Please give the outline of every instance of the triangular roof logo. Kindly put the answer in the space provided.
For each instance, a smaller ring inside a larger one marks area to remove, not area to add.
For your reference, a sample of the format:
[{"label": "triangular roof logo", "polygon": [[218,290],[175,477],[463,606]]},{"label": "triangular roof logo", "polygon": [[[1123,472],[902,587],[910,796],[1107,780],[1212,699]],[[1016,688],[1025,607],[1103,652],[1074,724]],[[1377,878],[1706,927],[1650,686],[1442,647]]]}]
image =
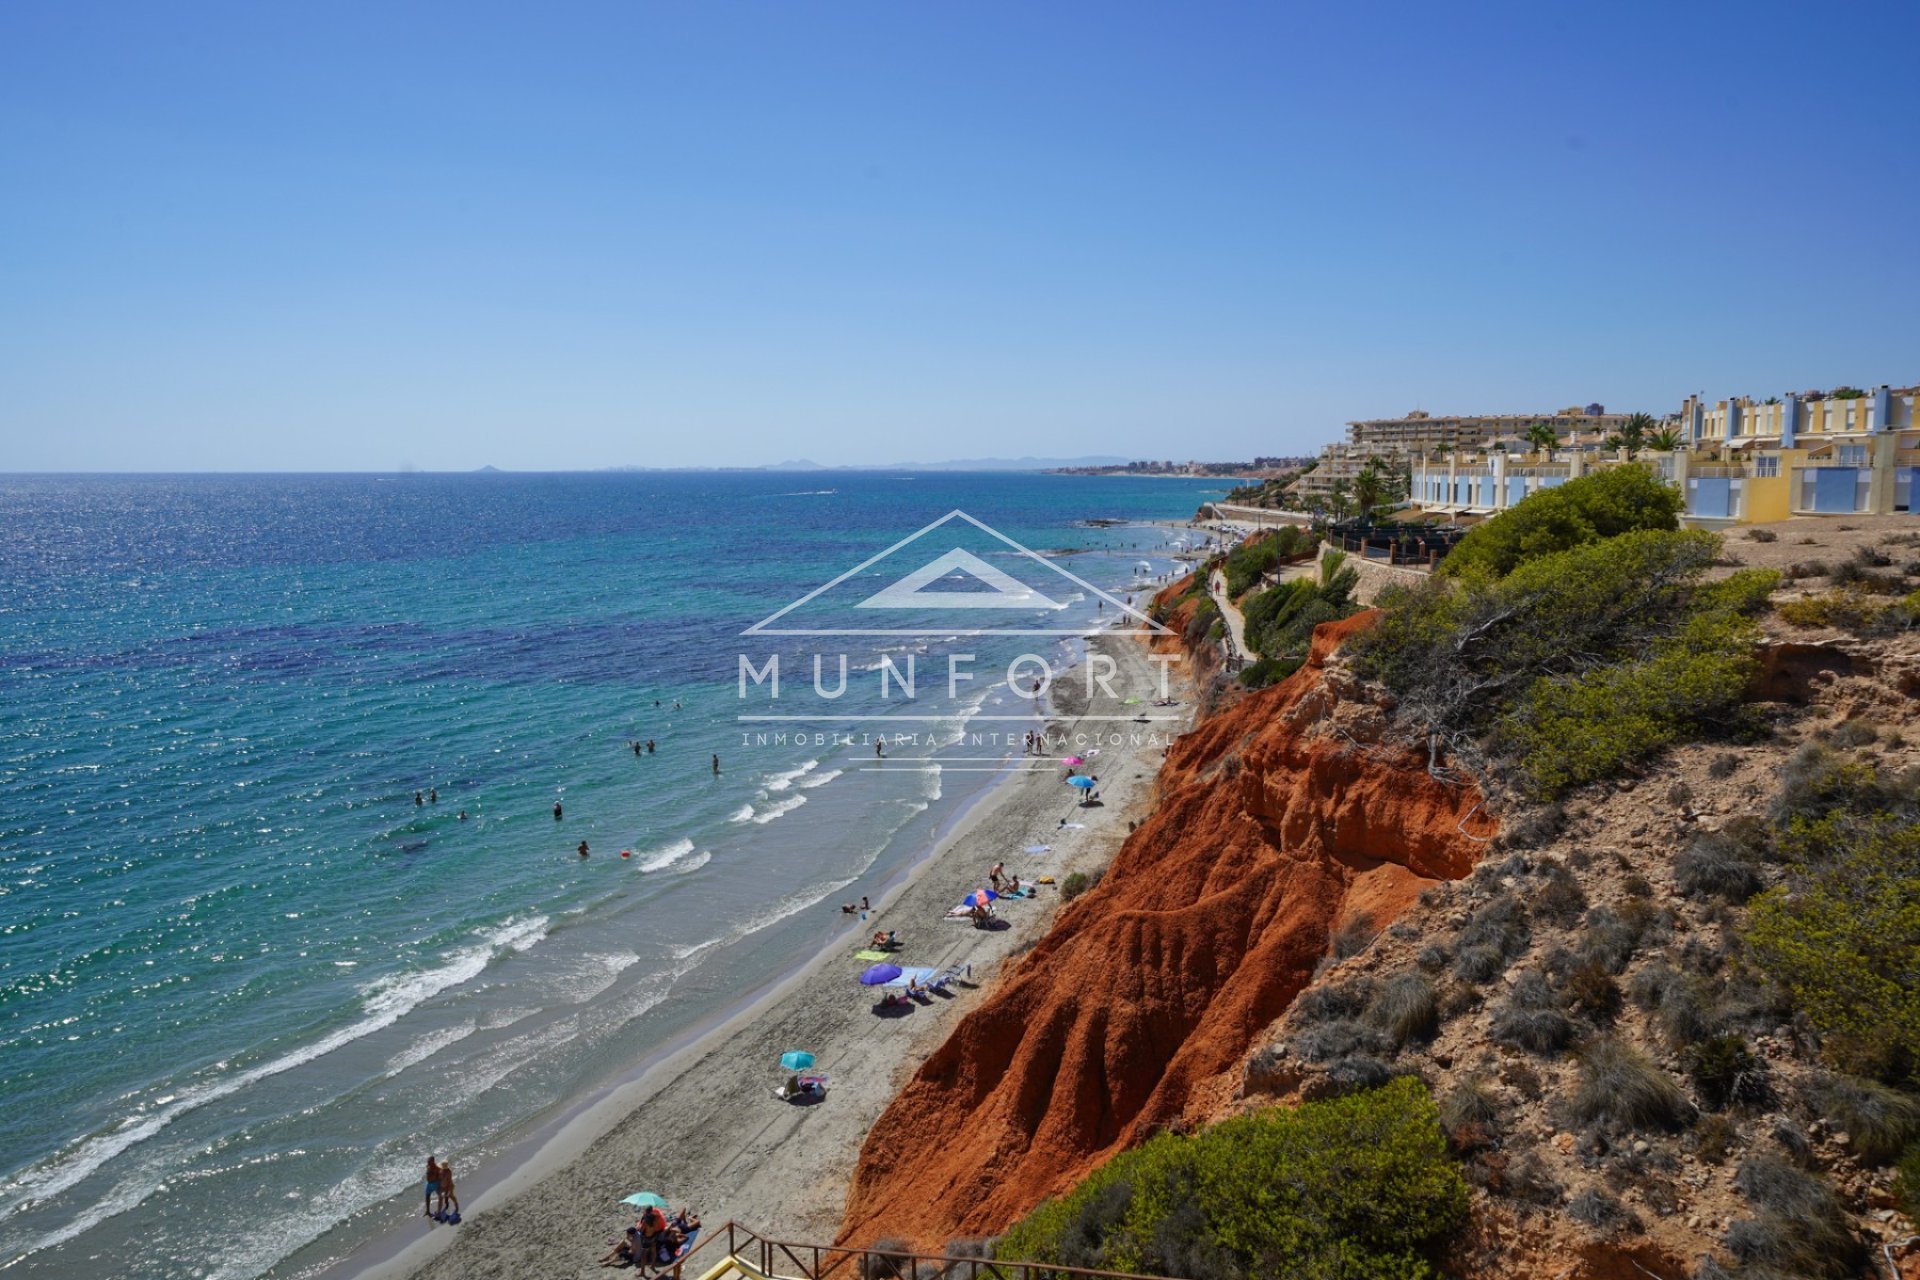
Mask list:
[{"label": "triangular roof logo", "polygon": [[[952,623],[893,627],[827,627],[803,625],[788,615],[895,555],[910,564],[916,555],[906,550],[958,520],[1018,553],[1015,562],[1045,569],[1050,590],[1076,590],[1101,599],[1134,625],[1106,628],[1105,634],[1172,634],[1142,611],[1095,586],[957,508],[744,630],[742,634],[797,635],[1080,635],[1088,631],[1088,625],[1066,626],[1050,616],[1068,608],[1044,591],[985,560],[965,547],[951,546],[881,588],[844,607],[866,611],[962,609],[1042,615],[1039,625],[957,626]],[[956,573],[977,580],[983,590],[932,589],[934,584]]]},{"label": "triangular roof logo", "polygon": [[[964,549],[955,548],[853,606],[862,609],[918,608],[924,606],[977,609],[1000,608],[1031,610],[1042,608],[1058,610],[1066,607]],[[928,591],[930,584],[959,572],[987,585],[989,590],[959,591]]]}]

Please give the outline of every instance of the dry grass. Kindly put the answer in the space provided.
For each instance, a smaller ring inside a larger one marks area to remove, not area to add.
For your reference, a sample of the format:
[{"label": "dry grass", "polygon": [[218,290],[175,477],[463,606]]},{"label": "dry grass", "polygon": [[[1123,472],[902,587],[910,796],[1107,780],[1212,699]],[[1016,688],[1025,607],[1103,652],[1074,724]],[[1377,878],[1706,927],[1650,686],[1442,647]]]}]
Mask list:
[{"label": "dry grass", "polygon": [[1654,1129],[1677,1130],[1693,1117],[1694,1109],[1671,1078],[1631,1044],[1612,1036],[1595,1040],[1581,1056],[1579,1078],[1569,1102],[1573,1114],[1582,1124],[1634,1131]]}]

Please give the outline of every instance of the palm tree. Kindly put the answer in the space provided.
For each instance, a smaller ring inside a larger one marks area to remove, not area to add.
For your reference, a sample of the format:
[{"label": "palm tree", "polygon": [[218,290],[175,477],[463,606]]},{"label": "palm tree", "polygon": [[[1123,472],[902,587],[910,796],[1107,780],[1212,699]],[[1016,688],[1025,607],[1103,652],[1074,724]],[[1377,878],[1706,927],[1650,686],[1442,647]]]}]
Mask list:
[{"label": "palm tree", "polygon": [[1647,438],[1647,447],[1655,451],[1671,453],[1681,448],[1684,443],[1684,438],[1678,430],[1670,426],[1663,426]]},{"label": "palm tree", "polygon": [[1525,438],[1535,453],[1542,454],[1550,452],[1558,443],[1558,433],[1551,423],[1543,421],[1537,421],[1526,427]]},{"label": "palm tree", "polygon": [[1648,436],[1658,425],[1651,415],[1644,413],[1633,413],[1621,429],[1606,440],[1606,448],[1625,450],[1630,458],[1648,447]]}]

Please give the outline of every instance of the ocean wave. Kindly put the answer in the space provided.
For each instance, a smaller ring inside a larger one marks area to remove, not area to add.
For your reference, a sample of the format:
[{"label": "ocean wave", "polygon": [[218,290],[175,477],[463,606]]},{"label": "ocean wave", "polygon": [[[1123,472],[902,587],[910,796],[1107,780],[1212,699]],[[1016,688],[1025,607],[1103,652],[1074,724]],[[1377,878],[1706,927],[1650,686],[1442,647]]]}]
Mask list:
[{"label": "ocean wave", "polygon": [[844,771],[835,769],[802,780],[799,784],[803,789],[811,790],[825,785],[842,776]]},{"label": "ocean wave", "polygon": [[729,821],[737,823],[749,821],[753,818],[754,812],[752,804],[748,803],[741,806],[729,816]]},{"label": "ocean wave", "polygon": [[808,797],[801,795],[796,795],[777,801],[764,810],[755,813],[751,820],[756,824],[763,825],[769,823],[806,803]]},{"label": "ocean wave", "polygon": [[[362,1007],[367,1016],[286,1054],[232,1075],[183,1088],[150,1111],[143,1106],[112,1129],[80,1139],[0,1185],[0,1194],[13,1200],[0,1209],[0,1222],[77,1184],[115,1157],[158,1134],[182,1115],[229,1096],[257,1082],[295,1068],[389,1026],[433,996],[477,977],[495,957],[509,951],[524,951],[545,936],[549,920],[544,915],[521,920],[510,919],[481,935],[481,943],[455,953],[437,968],[388,976],[361,989]],[[111,1198],[92,1212],[24,1251],[32,1253],[62,1242],[132,1205],[103,1213]]]},{"label": "ocean wave", "polygon": [[809,759],[793,769],[771,774],[763,784],[764,789],[768,791],[779,791],[788,789],[797,780],[816,769],[820,762],[816,759]]},{"label": "ocean wave", "polygon": [[431,1057],[443,1049],[473,1034],[477,1029],[477,1023],[469,1021],[428,1033],[418,1041],[390,1059],[383,1073],[383,1078],[390,1078]]},{"label": "ocean wave", "polygon": [[766,495],[770,497],[809,496],[828,496],[837,494],[837,489],[830,489],[795,491]]},{"label": "ocean wave", "polygon": [[639,962],[640,957],[632,952],[586,955],[563,973],[549,975],[552,993],[548,1000],[549,1005],[560,1003],[584,1004],[612,986],[621,972]]},{"label": "ocean wave", "polygon": [[650,872],[665,869],[694,851],[695,847],[693,840],[681,838],[640,855],[639,871]]}]

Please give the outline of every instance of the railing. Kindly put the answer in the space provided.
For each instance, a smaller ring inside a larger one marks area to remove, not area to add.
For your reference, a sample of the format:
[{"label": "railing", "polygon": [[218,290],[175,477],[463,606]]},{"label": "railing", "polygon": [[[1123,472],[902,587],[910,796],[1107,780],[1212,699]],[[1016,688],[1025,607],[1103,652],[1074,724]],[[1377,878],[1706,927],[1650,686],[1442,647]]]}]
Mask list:
[{"label": "railing", "polygon": [[[1130,1273],[1105,1271],[1048,1264],[978,1258],[958,1258],[901,1251],[801,1243],[774,1239],[732,1220],[708,1234],[680,1261],[654,1272],[655,1276],[683,1280],[683,1273],[705,1254],[694,1277],[720,1266],[723,1256],[774,1280],[994,1280],[1159,1280]],[[724,1253],[707,1251],[725,1238]]]}]

